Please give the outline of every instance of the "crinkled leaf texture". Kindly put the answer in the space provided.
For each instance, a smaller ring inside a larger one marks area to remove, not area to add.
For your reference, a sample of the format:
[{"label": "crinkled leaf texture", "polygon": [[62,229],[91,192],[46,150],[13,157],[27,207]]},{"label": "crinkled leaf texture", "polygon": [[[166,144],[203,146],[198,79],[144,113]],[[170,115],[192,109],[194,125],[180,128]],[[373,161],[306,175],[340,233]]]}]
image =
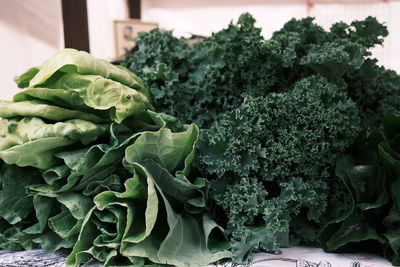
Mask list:
[{"label": "crinkled leaf texture", "polygon": [[[120,123],[126,118],[132,116],[139,116],[147,109],[152,109],[149,92],[143,85],[140,79],[123,67],[115,66],[110,63],[100,59],[97,59],[85,52],[72,49],[64,49],[57,53],[51,58],[38,67],[39,71],[28,70],[27,72],[16,78],[17,83],[22,86],[29,80],[29,89],[15,96],[13,100],[24,102],[28,100],[37,99],[54,102],[56,104],[79,109],[88,112],[100,114],[98,111],[108,110],[112,120]],[[53,89],[58,91],[55,94],[47,89]],[[68,92],[57,93],[61,90],[65,90]]]},{"label": "crinkled leaf texture", "polygon": [[74,193],[67,193],[56,196],[56,198],[26,192],[26,187],[33,184],[42,182],[41,174],[37,169],[29,167],[23,168],[12,165],[8,165],[2,164],[0,171],[0,200],[2,204],[0,211],[1,222],[0,237],[0,248],[14,250],[19,250],[23,249],[27,250],[40,247],[51,253],[61,248],[68,248],[72,247],[78,236],[79,230],[84,217],[93,205],[89,197]]},{"label": "crinkled leaf texture", "polygon": [[57,121],[61,121],[73,119],[80,119],[88,121],[95,123],[101,123],[107,120],[93,114],[70,109],[60,107],[56,106],[50,105],[42,101],[35,100],[31,101],[15,102],[0,100],[0,118],[27,117],[38,117],[50,120]]},{"label": "crinkled leaf texture", "polygon": [[112,123],[109,128],[109,143],[103,143],[75,150],[63,151],[55,154],[55,157],[59,159],[62,164],[48,169],[43,172],[45,183],[29,186],[29,189],[41,193],[57,194],[62,192],[79,191],[88,196],[93,196],[104,190],[112,188],[117,190],[120,186],[120,179],[128,177],[128,173],[122,165],[122,161],[126,147],[132,143],[136,139],[139,134],[134,132],[122,124]]},{"label": "crinkled leaf texture", "polygon": [[54,81],[55,76],[62,75],[66,73],[92,74],[98,75],[121,83],[129,87],[140,89],[144,89],[141,80],[132,73],[122,67],[114,66],[108,61],[92,57],[91,55],[86,52],[73,49],[63,49],[58,52],[52,57],[44,62],[42,65],[37,68],[32,68],[20,76],[15,78],[18,86],[23,79],[25,85],[27,80],[29,80],[29,87],[37,87],[40,85]]},{"label": "crinkled leaf texture", "polygon": [[208,183],[204,178],[189,178],[189,169],[193,159],[195,146],[198,136],[198,127],[193,124],[184,132],[172,133],[168,128],[163,128],[156,132],[144,132],[126,150],[124,161],[124,165],[133,176],[125,181],[125,189],[120,192],[114,191],[106,191],[99,194],[93,199],[96,205],[85,218],[78,240],[67,260],[68,264],[75,265],[80,263],[92,256],[110,267],[116,261],[131,264],[144,264],[146,259],[159,264],[169,264],[179,266],[205,266],[210,263],[230,256],[223,230],[211,219],[206,210]]},{"label": "crinkled leaf texture", "polygon": [[106,128],[104,125],[97,125],[88,121],[78,119],[70,120],[63,122],[58,122],[54,124],[49,124],[36,117],[20,118],[11,119],[0,119],[0,157],[6,164],[15,164],[22,167],[31,166],[41,169],[47,169],[55,165],[58,162],[54,155],[58,151],[64,150],[69,146],[75,143],[87,144],[95,140],[105,132]]},{"label": "crinkled leaf texture", "polygon": [[400,265],[400,227],[400,196],[400,148],[399,144],[400,136],[400,115],[391,114],[385,117],[383,124],[383,132],[373,132],[366,137],[360,137],[358,150],[353,151],[353,155],[346,155],[337,162],[336,169],[337,176],[344,182],[351,197],[351,204],[349,210],[325,225],[320,235],[320,243],[326,251],[349,251],[359,248],[368,248],[387,257],[395,265]]},{"label": "crinkled leaf texture", "polygon": [[[354,102],[337,86],[321,76],[311,76],[298,82],[291,91],[257,98],[248,97],[241,107],[225,114],[222,119],[214,124],[203,136],[200,146],[200,158],[204,172],[214,174],[218,177],[212,182],[213,196],[216,201],[223,209],[227,215],[227,231],[231,235],[234,257],[237,262],[247,262],[251,251],[262,249],[271,251],[288,244],[290,226],[296,217],[302,217],[309,222],[318,222],[323,218],[327,202],[328,183],[336,158],[352,144],[359,131],[358,112]],[[241,252],[239,248],[248,250]],[[263,233],[260,238],[259,232]]]}]

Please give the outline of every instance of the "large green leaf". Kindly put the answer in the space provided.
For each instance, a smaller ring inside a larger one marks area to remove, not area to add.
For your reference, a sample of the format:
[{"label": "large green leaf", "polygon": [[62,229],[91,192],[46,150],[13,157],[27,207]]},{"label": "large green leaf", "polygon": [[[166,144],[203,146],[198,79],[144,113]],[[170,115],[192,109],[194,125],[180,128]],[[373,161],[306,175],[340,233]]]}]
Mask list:
[{"label": "large green leaf", "polygon": [[375,217],[383,215],[386,209],[385,206],[388,203],[389,199],[384,187],[385,183],[385,177],[383,172],[377,167],[364,165],[356,165],[350,156],[345,156],[337,162],[336,171],[337,176],[343,181],[351,194],[352,200],[351,209],[341,217],[336,219],[325,226],[320,235],[321,244],[327,251],[334,251],[346,246],[351,243],[356,243],[360,244],[364,241],[373,240],[380,243],[384,243],[383,237],[379,235],[376,230],[379,222],[375,222]]},{"label": "large green leaf", "polygon": [[99,117],[93,114],[88,113],[74,110],[67,109],[47,104],[41,101],[31,101],[15,102],[0,100],[0,118],[26,117],[39,117],[51,120],[57,121],[61,121],[73,119],[80,119],[97,123],[105,122],[106,120]]},{"label": "large green leaf", "polygon": [[398,115],[392,114],[385,118],[383,124],[383,132],[373,132],[366,136],[360,136],[357,141],[352,155],[346,155],[336,163],[336,174],[344,183],[351,197],[350,209],[324,226],[320,235],[321,244],[327,251],[336,251],[353,250],[366,246],[385,256],[395,265],[400,264],[400,241],[399,237],[400,209],[400,144],[400,119]]},{"label": "large green leaf", "polygon": [[126,160],[128,161],[141,163],[145,159],[151,159],[163,166],[168,172],[173,173],[177,171],[185,170],[187,173],[193,158],[194,149],[199,133],[199,128],[193,123],[186,131],[178,133],[172,133],[170,129],[164,128],[157,132],[150,132],[144,133],[136,140],[135,145],[128,147],[126,153],[127,155]]},{"label": "large green leaf", "polygon": [[90,109],[85,104],[83,100],[80,96],[79,93],[72,90],[57,89],[51,88],[30,88],[14,95],[13,100],[14,102],[18,102],[36,100],[41,100],[53,103],[58,106],[65,107],[73,108],[73,109],[89,111]]},{"label": "large green leaf", "polygon": [[49,83],[56,77],[66,73],[93,74],[102,76],[102,77],[111,79],[133,88],[142,89],[143,87],[142,81],[132,73],[126,69],[121,67],[112,65],[111,63],[104,60],[95,58],[86,52],[73,49],[63,49],[55,54],[55,55],[46,61],[38,68],[30,68],[27,72],[16,78],[18,84],[25,85],[28,79],[29,81],[29,87],[36,87],[39,85]]},{"label": "large green leaf", "polygon": [[[86,216],[81,231],[80,237],[67,261],[68,264],[78,264],[91,256],[105,261],[106,267],[112,263],[111,259],[118,257],[134,264],[140,259],[146,258],[155,263],[162,264],[172,264],[178,266],[202,266],[226,257],[230,257],[229,246],[222,230],[211,218],[206,211],[208,184],[204,179],[198,178],[192,183],[184,174],[183,169],[189,169],[190,162],[198,135],[198,128],[192,124],[185,132],[172,133],[169,129],[163,128],[156,132],[144,132],[125,151],[124,165],[134,177],[125,181],[125,190],[121,192],[107,191],[98,194],[94,199],[97,208]],[[167,159],[167,155],[174,159]]]},{"label": "large green leaf", "polygon": [[146,95],[125,85],[103,77],[99,75],[84,75],[76,73],[69,73],[61,77],[58,81],[48,87],[59,89],[71,90],[77,92],[87,106],[97,110],[110,110],[111,119],[121,123],[126,117],[135,116],[137,117],[147,109],[152,109],[149,99]]},{"label": "large green leaf", "polygon": [[119,175],[124,175],[126,172],[122,165],[122,160],[126,147],[132,143],[139,134],[135,134],[129,129],[122,124],[112,123],[109,128],[109,143],[103,144],[98,144],[88,147],[76,150],[66,151],[60,152],[55,155],[63,164],[44,171],[43,176],[47,184],[29,186],[30,190],[44,193],[54,194],[62,192],[74,191],[78,190],[87,195],[93,195],[102,185],[106,188],[120,185],[119,179]]},{"label": "large green leaf", "polygon": [[75,119],[63,122],[58,122],[54,124],[48,124],[36,117],[31,118],[15,119],[8,120],[4,119],[0,119],[0,158],[4,160],[7,164],[15,164],[22,167],[29,166],[33,166],[42,169],[47,169],[53,166],[58,161],[54,156],[55,153],[74,143],[80,142],[86,144],[95,140],[105,132],[106,128],[101,125],[97,125],[87,121]]}]

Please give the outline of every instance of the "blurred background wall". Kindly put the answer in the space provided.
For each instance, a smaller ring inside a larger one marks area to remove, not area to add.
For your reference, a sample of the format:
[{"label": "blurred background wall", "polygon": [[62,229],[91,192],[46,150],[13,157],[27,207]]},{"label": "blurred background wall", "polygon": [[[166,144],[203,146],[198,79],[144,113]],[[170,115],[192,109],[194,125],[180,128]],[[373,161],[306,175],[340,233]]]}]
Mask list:
[{"label": "blurred background wall", "polygon": [[23,72],[30,67],[37,65],[60,49],[64,47],[62,27],[62,18],[61,1],[47,0],[25,0],[21,1],[5,0],[0,0],[0,99],[10,99],[18,90],[13,80],[14,76]]},{"label": "blurred background wall", "polygon": [[[115,59],[115,35],[113,21],[129,19],[132,15],[132,3],[138,3],[133,7],[143,22],[156,22],[162,29],[173,30],[175,35],[180,36],[195,34],[207,36],[227,26],[230,21],[236,21],[240,14],[244,12],[251,12],[256,19],[258,26],[263,28],[263,34],[267,38],[287,21],[293,17],[298,18],[313,16],[320,25],[328,29],[332,23],[339,21],[350,22],[356,19],[362,19],[370,15],[375,16],[387,25],[390,33],[386,39],[383,47],[376,48],[373,52],[383,66],[400,71],[400,0],[240,0],[199,0],[195,1],[181,0],[32,0],[0,0],[0,74],[0,99],[9,99],[17,90],[12,78],[32,66],[38,65],[57,51],[68,45],[68,38],[85,35],[84,27],[88,35],[87,48],[94,56],[110,60]],[[82,18],[78,17],[83,11],[87,17]],[[81,12],[74,13],[75,6]],[[65,8],[67,3],[69,8],[67,14]],[[85,22],[81,25],[77,25],[78,22]],[[81,10],[83,2],[85,10]]]}]

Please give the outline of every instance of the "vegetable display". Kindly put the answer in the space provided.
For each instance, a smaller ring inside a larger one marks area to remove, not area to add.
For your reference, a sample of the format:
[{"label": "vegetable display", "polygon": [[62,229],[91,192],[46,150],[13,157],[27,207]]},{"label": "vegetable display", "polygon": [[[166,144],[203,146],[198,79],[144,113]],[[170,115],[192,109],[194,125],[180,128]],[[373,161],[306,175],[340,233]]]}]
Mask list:
[{"label": "vegetable display", "polygon": [[[197,163],[201,173],[211,181],[210,195],[216,205],[215,218],[226,230],[229,237],[233,260],[242,263],[250,261],[252,251],[270,251],[282,246],[301,244],[323,247],[331,252],[356,247],[365,237],[346,240],[347,229],[354,218],[348,214],[355,203],[348,183],[336,169],[343,165],[341,159],[345,154],[354,153],[354,146],[366,132],[382,130],[384,117],[400,111],[400,77],[396,72],[384,68],[372,57],[370,49],[381,44],[388,33],[385,26],[372,17],[346,24],[341,22],[332,25],[329,32],[314,23],[312,18],[290,20],[268,40],[263,37],[252,16],[246,13],[240,16],[236,24],[232,23],[226,28],[200,40],[194,45],[158,29],[140,35],[136,46],[120,64],[140,75],[153,96],[156,109],[175,116],[184,122],[196,122],[201,128]],[[396,262],[393,256],[399,253],[396,241],[385,242],[382,238],[394,230],[382,231],[381,225],[373,225],[368,229],[380,230],[374,246],[369,247],[373,252],[382,254]],[[343,224],[341,237],[332,236],[345,215],[350,216]],[[386,215],[372,213],[369,217],[381,222]],[[391,216],[394,225],[399,222],[398,218]],[[373,184],[370,190],[381,190]],[[386,244],[383,250],[380,244]]]},{"label": "vegetable display", "polygon": [[264,38],[251,15],[246,13],[223,30],[192,42],[174,37],[170,32],[155,29],[148,33],[140,33],[134,49],[117,66],[84,52],[65,48],[37,67],[33,67],[14,79],[22,90],[10,101],[0,100],[0,248],[14,250],[41,248],[51,252],[66,248],[69,252],[66,264],[76,267],[92,258],[109,266],[146,266],[151,265],[204,266],[224,259],[243,264],[251,262],[252,252],[269,251],[298,244],[321,247],[330,252],[363,252],[366,248],[400,266],[400,75],[379,65],[369,49],[381,44],[388,33],[386,27],[371,17],[350,24],[336,23],[327,31],[314,23],[312,18],[290,20],[268,40]]},{"label": "vegetable display", "polygon": [[144,83],[154,96],[153,101],[158,110],[172,115],[184,122],[195,122],[201,127],[208,128],[227,111],[237,108],[242,104],[246,96],[262,96],[291,90],[296,82],[315,74],[321,75],[345,90],[350,98],[357,104],[363,124],[378,126],[385,115],[400,110],[400,78],[395,72],[379,66],[376,60],[370,57],[369,49],[383,43],[383,39],[388,33],[386,27],[371,17],[350,24],[340,23],[333,24],[329,32],[314,23],[312,18],[290,20],[267,41],[261,34],[261,29],[254,26],[255,20],[250,14],[244,13],[238,20],[237,24],[232,24],[191,47],[182,39],[176,39],[171,33],[155,29],[148,33],[141,33],[134,49],[121,64],[143,78]]},{"label": "vegetable display", "polygon": [[183,125],[175,118],[166,114],[154,112],[149,93],[139,78],[125,69],[95,58],[86,53],[70,49],[64,49],[37,68],[33,68],[15,79],[19,86],[30,86],[14,97],[14,101],[2,101],[0,125],[0,222],[0,248],[14,250],[42,248],[51,253],[62,248],[72,249],[66,264],[78,265],[90,257],[94,258],[108,266],[127,264],[146,265],[150,263],[171,264],[178,266],[203,265],[231,256],[225,231],[211,216],[208,195],[210,185],[207,179],[196,175],[192,170],[199,130],[195,124]]},{"label": "vegetable display", "polygon": [[[344,152],[353,142],[359,131],[359,121],[356,105],[337,87],[321,77],[312,76],[298,82],[291,92],[272,94],[265,97],[247,98],[240,108],[227,113],[204,134],[204,145],[200,159],[205,165],[207,172],[215,174],[218,178],[213,183],[215,201],[226,211],[228,217],[227,230],[232,235],[232,247],[240,246],[243,251],[237,250],[237,260],[244,261],[252,249],[276,250],[280,245],[289,245],[289,227],[297,216],[319,223],[324,215],[327,203],[329,183],[332,168],[338,155]],[[307,234],[300,232],[295,234],[303,235],[311,239]],[[254,235],[254,227],[260,232]]]}]

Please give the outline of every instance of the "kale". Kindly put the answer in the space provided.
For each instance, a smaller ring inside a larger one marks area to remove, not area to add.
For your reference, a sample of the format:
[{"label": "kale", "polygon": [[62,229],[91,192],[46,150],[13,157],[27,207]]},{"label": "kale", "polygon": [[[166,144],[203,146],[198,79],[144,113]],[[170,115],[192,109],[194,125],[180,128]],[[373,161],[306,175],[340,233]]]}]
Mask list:
[{"label": "kale", "polygon": [[400,111],[400,77],[396,72],[377,65],[377,61],[373,59],[367,59],[361,67],[357,70],[351,70],[346,73],[344,78],[347,84],[347,91],[350,97],[357,103],[364,126],[381,127],[381,122],[385,115]]},{"label": "kale", "polygon": [[[189,101],[186,96],[185,87],[182,83],[187,80],[188,68],[188,63],[187,59],[190,52],[189,46],[183,41],[172,36],[171,32],[163,31],[159,29],[154,29],[148,33],[141,32],[131,55],[121,62],[121,65],[128,68],[134,73],[141,77],[145,85],[151,92],[153,102],[157,109],[172,115],[176,115],[177,111],[182,110],[187,107],[186,101]],[[185,103],[181,109],[181,103]],[[179,99],[182,101],[175,101]]]},{"label": "kale", "polygon": [[345,89],[357,104],[365,127],[378,125],[383,116],[398,108],[400,101],[398,81],[399,77],[396,73],[378,66],[376,60],[370,58],[370,48],[383,43],[383,39],[388,33],[386,27],[372,17],[346,24],[342,22],[334,24],[328,32],[314,22],[313,18],[293,19],[288,22],[267,41],[261,34],[261,29],[256,27],[254,18],[250,14],[246,13],[241,15],[236,24],[230,23],[228,27],[193,45],[189,45],[186,40],[173,37],[172,33],[155,29],[148,33],[141,33],[135,47],[121,64],[141,77],[153,96],[154,104],[158,111],[168,113],[187,123],[194,121],[201,127],[208,128],[226,112],[239,107],[247,96],[266,96],[271,93],[289,91],[297,81],[315,74],[320,74]]},{"label": "kale", "polygon": [[266,250],[275,250],[278,244],[282,245],[281,238],[288,239],[290,218],[299,214],[300,208],[305,208],[309,220],[318,222],[324,213],[327,204],[328,182],[336,160],[353,142],[360,130],[360,124],[357,107],[344,91],[320,76],[311,76],[296,83],[293,89],[287,92],[271,94],[265,97],[248,97],[240,108],[224,114],[223,118],[205,132],[200,149],[201,154],[200,159],[206,172],[213,174],[217,177],[213,187],[216,201],[228,214],[227,228],[235,242],[253,244],[251,227],[262,224],[265,231],[271,231],[254,248],[262,248]]},{"label": "kale", "polygon": [[342,216],[351,205],[351,197],[342,181],[335,176],[335,164],[338,158],[353,148],[352,143],[361,132],[370,128],[379,128],[385,115],[400,110],[400,75],[379,65],[377,60],[372,57],[371,48],[382,44],[388,33],[386,26],[371,17],[348,24],[341,22],[335,24],[327,31],[315,23],[313,18],[293,19],[288,22],[269,39],[264,38],[251,15],[245,12],[236,22],[193,45],[188,45],[186,40],[173,37],[171,33],[157,30],[141,34],[136,47],[127,57],[123,64],[144,79],[144,83],[152,92],[156,111],[172,114],[186,124],[193,121],[203,128],[196,163],[199,173],[211,180],[211,193],[218,210],[223,210],[216,217],[220,224],[224,224],[231,239],[231,248],[236,262],[248,261],[252,250],[273,250],[283,245],[300,243],[315,245],[322,225],[326,224],[328,218]]},{"label": "kale", "polygon": [[173,37],[170,32],[164,32],[156,29],[148,33],[140,34],[136,47],[122,64],[141,77],[154,96],[154,104],[158,110],[175,116],[185,122],[195,122],[199,125],[207,128],[225,112],[242,105],[244,92],[254,95],[264,95],[280,88],[279,83],[283,80],[281,68],[282,63],[279,44],[275,42],[266,42],[261,34],[261,29],[254,26],[255,20],[247,13],[240,17],[237,24],[231,23],[227,28],[196,44],[192,48],[186,44],[184,40]]},{"label": "kale", "polygon": [[[196,97],[194,103],[201,106],[189,118],[206,127],[210,126],[214,121],[221,117],[224,112],[239,107],[243,101],[243,93],[254,95],[265,95],[274,90],[280,79],[281,62],[278,60],[279,56],[276,52],[277,47],[274,44],[266,43],[261,34],[261,29],[254,26],[255,20],[248,14],[246,13],[240,16],[237,24],[231,24],[225,29],[221,30],[197,45],[194,50],[190,59],[190,63],[194,67],[193,71],[189,76],[191,83],[196,90],[199,97]],[[276,59],[270,60],[275,57]]]}]

